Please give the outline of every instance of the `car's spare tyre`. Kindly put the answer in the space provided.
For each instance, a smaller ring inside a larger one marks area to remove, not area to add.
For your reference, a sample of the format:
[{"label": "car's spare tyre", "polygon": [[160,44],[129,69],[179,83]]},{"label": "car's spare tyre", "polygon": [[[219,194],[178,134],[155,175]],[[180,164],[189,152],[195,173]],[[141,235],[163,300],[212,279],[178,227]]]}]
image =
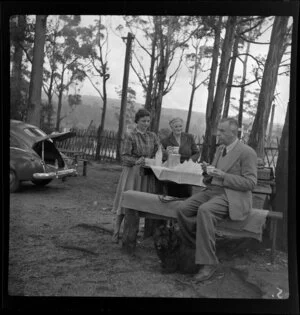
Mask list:
[{"label": "car's spare tyre", "polygon": [[15,192],[19,189],[20,185],[20,183],[17,175],[15,171],[11,169],[10,170],[10,193],[14,193]]},{"label": "car's spare tyre", "polygon": [[32,184],[33,183],[36,185],[40,186],[44,186],[51,182],[53,180],[51,179],[34,179],[36,180],[32,180]]}]

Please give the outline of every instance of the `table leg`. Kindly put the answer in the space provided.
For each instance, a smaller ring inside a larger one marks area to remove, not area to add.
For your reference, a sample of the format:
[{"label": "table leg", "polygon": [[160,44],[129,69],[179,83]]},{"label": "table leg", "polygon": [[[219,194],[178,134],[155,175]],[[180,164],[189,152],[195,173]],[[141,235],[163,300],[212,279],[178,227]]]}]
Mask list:
[{"label": "table leg", "polygon": [[130,209],[125,209],[124,226],[123,231],[122,244],[122,248],[126,253],[130,254],[134,253],[136,246],[136,241],[139,228],[139,216],[138,211],[137,211]]}]

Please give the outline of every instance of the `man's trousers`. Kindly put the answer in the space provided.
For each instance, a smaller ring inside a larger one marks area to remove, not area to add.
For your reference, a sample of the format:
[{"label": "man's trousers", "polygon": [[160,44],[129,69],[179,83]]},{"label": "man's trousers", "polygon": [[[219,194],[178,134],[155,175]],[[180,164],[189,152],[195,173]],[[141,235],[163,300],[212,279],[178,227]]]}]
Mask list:
[{"label": "man's trousers", "polygon": [[229,214],[228,206],[229,206],[225,191],[223,187],[210,185],[207,188],[185,200],[177,213],[178,224],[183,241],[186,245],[195,248],[196,246],[195,263],[198,264],[207,264],[209,265],[218,263],[218,259],[216,255],[215,240],[216,225],[218,221],[227,218]]}]

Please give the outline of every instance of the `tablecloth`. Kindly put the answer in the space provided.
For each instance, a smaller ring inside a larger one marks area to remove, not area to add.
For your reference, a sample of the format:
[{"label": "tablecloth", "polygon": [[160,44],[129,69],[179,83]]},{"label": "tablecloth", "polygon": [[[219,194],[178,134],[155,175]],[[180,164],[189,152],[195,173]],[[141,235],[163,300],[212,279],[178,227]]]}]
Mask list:
[{"label": "tablecloth", "polygon": [[150,167],[157,178],[158,180],[165,181],[171,181],[180,184],[188,184],[198,186],[206,186],[203,182],[203,180],[202,169],[191,171],[186,170],[182,169],[177,169],[175,168],[173,169],[162,166],[150,166]]}]

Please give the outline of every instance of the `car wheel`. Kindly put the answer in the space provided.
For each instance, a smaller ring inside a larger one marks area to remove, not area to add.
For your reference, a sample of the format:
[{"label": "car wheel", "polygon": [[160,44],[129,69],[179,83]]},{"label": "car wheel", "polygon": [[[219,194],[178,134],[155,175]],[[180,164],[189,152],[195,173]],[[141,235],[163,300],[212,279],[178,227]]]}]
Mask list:
[{"label": "car wheel", "polygon": [[10,170],[10,192],[13,193],[17,191],[19,189],[20,183],[15,171],[11,169]]},{"label": "car wheel", "polygon": [[51,179],[42,179],[38,180],[32,180],[32,184],[33,183],[36,185],[40,186],[44,186],[51,182],[53,180]]}]

